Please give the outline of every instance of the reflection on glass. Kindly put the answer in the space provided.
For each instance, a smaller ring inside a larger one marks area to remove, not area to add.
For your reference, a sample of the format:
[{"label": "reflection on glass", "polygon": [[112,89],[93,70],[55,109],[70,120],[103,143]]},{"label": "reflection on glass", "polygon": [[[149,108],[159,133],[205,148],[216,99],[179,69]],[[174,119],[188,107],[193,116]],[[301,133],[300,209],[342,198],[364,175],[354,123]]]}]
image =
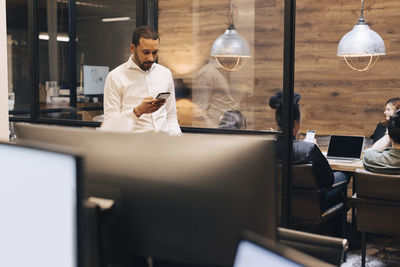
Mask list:
[{"label": "reflection on glass", "polygon": [[82,112],[81,120],[96,121],[101,121],[103,112],[103,99],[104,85],[107,74],[121,63],[127,61],[130,55],[129,46],[131,42],[131,35],[136,26],[136,1],[116,0],[105,0],[98,4],[88,5],[76,4],[76,27],[77,47],[76,51],[77,55],[77,97],[78,107],[84,107],[89,110]]},{"label": "reflection on glass", "polygon": [[[76,108],[71,107],[70,100],[71,94],[69,76],[70,67],[69,62],[69,13],[67,0],[38,0],[38,30],[39,52],[39,83],[40,117],[45,118],[96,121],[101,120],[103,111],[103,94],[104,82],[109,70],[113,69],[122,61],[126,61],[129,55],[130,34],[136,26],[135,16],[136,12],[136,1],[114,0],[105,0],[100,3],[94,3],[82,1],[76,1],[75,5],[76,25],[76,51],[77,61],[76,70],[77,74],[76,89]],[[93,79],[94,75],[98,78]]]},{"label": "reflection on glass", "polygon": [[[159,63],[167,67],[172,71],[174,79],[182,81],[185,94],[181,95],[177,93],[177,106],[179,125],[189,127],[222,128],[256,130],[269,130],[276,127],[273,111],[268,107],[268,97],[276,91],[283,88],[283,11],[284,3],[280,1],[268,1],[268,3],[252,0],[233,0],[234,9],[232,15],[235,23],[235,27],[248,42],[250,47],[251,55],[244,66],[233,73],[218,67],[210,58],[213,43],[227,27],[227,21],[230,13],[229,0],[185,0],[178,3],[167,1],[159,1],[159,31],[161,38],[162,49],[159,56]],[[191,6],[190,10],[181,7],[184,5]]]},{"label": "reflection on glass", "polygon": [[196,109],[192,110],[195,119],[200,123],[210,128],[217,128],[224,113],[229,110],[238,109],[237,105],[231,95],[229,83],[229,71],[225,70],[219,66],[214,58],[210,58],[208,63],[201,67],[194,79],[192,99]]},{"label": "reflection on glass", "polygon": [[38,0],[38,43],[39,51],[38,55],[39,65],[39,83],[38,88],[39,92],[40,112],[40,117],[45,118],[57,118],[69,119],[69,112],[54,112],[54,109],[65,109],[70,107],[69,90],[68,62],[69,50],[69,41],[68,34],[69,30],[68,21],[68,5],[64,3],[60,3],[56,0]]}]

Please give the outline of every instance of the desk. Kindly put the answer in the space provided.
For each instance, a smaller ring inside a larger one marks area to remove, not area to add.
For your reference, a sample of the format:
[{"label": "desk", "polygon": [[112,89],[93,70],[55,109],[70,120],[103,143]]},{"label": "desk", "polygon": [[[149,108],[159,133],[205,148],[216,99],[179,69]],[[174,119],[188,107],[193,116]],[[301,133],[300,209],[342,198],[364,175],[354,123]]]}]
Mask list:
[{"label": "desk", "polygon": [[63,118],[70,119],[70,112],[75,112],[82,116],[80,119],[86,121],[92,121],[94,117],[103,113],[103,102],[89,103],[77,102],[77,108],[74,108],[69,105],[69,103],[41,103],[40,108],[41,117],[53,117],[54,114],[57,114],[57,118]]},{"label": "desk", "polygon": [[[362,159],[356,161],[352,161],[348,162],[342,160],[328,159],[327,159],[332,170],[338,171],[342,171],[353,172],[357,169],[364,169]],[[321,150],[324,156],[326,157],[327,155],[326,149],[324,148],[321,149]]]},{"label": "desk", "polygon": [[356,161],[350,162],[348,162],[333,160],[328,159],[328,161],[330,165],[331,168],[336,171],[344,171],[353,172],[357,169],[364,169],[363,164],[361,159]]}]

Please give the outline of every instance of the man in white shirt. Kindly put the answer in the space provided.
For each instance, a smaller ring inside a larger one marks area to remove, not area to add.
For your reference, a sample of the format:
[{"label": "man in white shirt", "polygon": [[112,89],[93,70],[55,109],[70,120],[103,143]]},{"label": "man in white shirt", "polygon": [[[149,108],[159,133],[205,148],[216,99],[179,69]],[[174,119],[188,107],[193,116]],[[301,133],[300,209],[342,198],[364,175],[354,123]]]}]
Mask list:
[{"label": "man in white shirt", "polygon": [[[177,119],[174,85],[171,71],[155,62],[158,56],[160,40],[157,32],[147,26],[140,26],[133,31],[132,44],[130,45],[131,53],[129,60],[111,71],[107,77],[104,90],[104,121],[101,128],[105,130],[122,131],[146,132],[150,131],[157,132],[167,132],[172,135],[179,135],[181,132]],[[169,92],[170,96],[165,100],[155,98],[158,94],[163,92]]]}]

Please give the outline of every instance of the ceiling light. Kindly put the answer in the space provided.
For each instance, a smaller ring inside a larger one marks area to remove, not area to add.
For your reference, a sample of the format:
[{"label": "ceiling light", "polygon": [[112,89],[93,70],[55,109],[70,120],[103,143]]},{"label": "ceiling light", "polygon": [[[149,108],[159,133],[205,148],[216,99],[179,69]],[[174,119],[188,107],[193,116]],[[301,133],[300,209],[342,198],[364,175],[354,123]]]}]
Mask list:
[{"label": "ceiling light", "polygon": [[240,35],[236,30],[233,21],[233,5],[231,0],[230,3],[230,14],[229,27],[225,30],[224,34],[220,35],[214,42],[211,49],[211,57],[214,57],[219,66],[227,70],[232,71],[236,71],[245,64],[246,59],[251,57],[250,47],[245,38]]},{"label": "ceiling light", "polygon": [[361,15],[358,23],[354,26],[353,30],[345,34],[342,38],[339,43],[337,52],[337,56],[343,57],[346,62],[351,69],[358,71],[365,71],[371,69],[378,60],[380,55],[385,55],[385,45],[382,38],[375,31],[371,30],[365,22],[364,17],[364,0],[361,0]]},{"label": "ceiling light", "polygon": [[104,18],[103,17],[102,22],[114,22],[129,21],[130,19],[130,17],[115,17],[111,18]]},{"label": "ceiling light", "polygon": [[[56,38],[57,38],[57,41],[64,42],[69,42],[69,36],[66,34],[58,34]],[[49,35],[46,33],[40,33],[38,37],[41,40],[49,40]],[[78,41],[78,39],[75,40]]]}]

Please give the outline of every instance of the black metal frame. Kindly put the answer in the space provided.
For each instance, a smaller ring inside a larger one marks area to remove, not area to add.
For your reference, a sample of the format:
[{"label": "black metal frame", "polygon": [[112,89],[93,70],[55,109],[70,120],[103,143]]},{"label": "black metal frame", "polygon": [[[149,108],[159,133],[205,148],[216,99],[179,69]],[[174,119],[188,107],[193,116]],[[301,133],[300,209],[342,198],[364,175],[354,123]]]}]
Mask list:
[{"label": "black metal frame", "polygon": [[268,131],[263,131],[243,130],[228,129],[214,128],[208,128],[188,127],[181,127],[182,132],[187,133],[192,133],[213,134],[227,134],[254,135],[278,135],[282,134],[280,132]]},{"label": "black metal frame", "polygon": [[[156,30],[158,31],[158,0],[137,0],[136,3],[136,26],[148,25],[152,27]],[[152,14],[153,16],[149,15]],[[154,19],[151,18],[153,17]]]},{"label": "black metal frame", "polygon": [[28,20],[29,22],[28,27],[29,41],[32,45],[32,53],[30,53],[29,62],[31,69],[33,73],[33,77],[31,86],[33,89],[33,93],[31,101],[31,106],[30,122],[34,123],[39,114],[39,90],[38,86],[39,82],[39,73],[38,52],[38,40],[37,35],[38,37],[37,22],[37,0],[28,1],[28,16],[29,16]]},{"label": "black metal frame", "polygon": [[282,222],[284,227],[290,227],[291,201],[291,183],[293,160],[293,116],[292,112],[293,108],[294,83],[295,51],[295,24],[296,4],[296,0],[285,0],[284,11],[284,57],[283,90],[283,119],[284,125],[283,134],[284,142],[282,163],[283,161],[282,178]]},{"label": "black metal frame", "polygon": [[77,107],[77,103],[76,80],[76,18],[76,9],[75,0],[70,0],[68,4],[69,12],[69,74],[70,102],[70,106],[75,108]]},{"label": "black metal frame", "polygon": [[147,11],[147,1],[139,0],[137,1],[136,2],[136,26],[148,25],[147,24],[148,20]]}]

